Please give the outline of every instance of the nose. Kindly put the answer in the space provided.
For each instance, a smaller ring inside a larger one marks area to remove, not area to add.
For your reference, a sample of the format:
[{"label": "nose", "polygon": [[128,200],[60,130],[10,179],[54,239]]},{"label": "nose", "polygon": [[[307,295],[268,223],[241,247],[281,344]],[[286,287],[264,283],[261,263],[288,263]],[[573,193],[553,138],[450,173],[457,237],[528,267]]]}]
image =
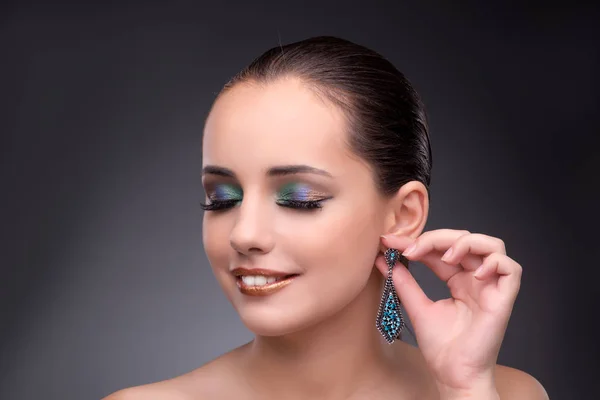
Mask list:
[{"label": "nose", "polygon": [[265,206],[260,204],[256,201],[252,201],[246,196],[238,210],[238,217],[230,235],[230,244],[234,250],[245,255],[258,254],[262,254],[270,252],[274,246],[272,227],[272,217]]}]

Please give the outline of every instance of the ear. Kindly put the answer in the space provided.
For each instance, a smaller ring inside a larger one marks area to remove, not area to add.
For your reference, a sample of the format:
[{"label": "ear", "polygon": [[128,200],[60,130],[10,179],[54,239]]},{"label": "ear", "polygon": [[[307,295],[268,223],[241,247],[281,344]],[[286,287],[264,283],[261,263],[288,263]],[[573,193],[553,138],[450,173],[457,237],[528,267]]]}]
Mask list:
[{"label": "ear", "polygon": [[425,227],[427,220],[429,208],[429,203],[428,192],[425,186],[420,181],[410,181],[402,186],[397,192],[389,201],[388,205],[389,209],[386,219],[385,234],[390,234],[415,238],[419,236]]}]

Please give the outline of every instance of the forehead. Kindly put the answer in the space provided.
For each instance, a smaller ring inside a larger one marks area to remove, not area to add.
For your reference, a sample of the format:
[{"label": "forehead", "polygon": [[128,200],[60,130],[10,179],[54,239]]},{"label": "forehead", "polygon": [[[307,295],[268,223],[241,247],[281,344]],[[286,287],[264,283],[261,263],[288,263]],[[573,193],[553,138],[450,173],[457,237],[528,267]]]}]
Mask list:
[{"label": "forehead", "polygon": [[206,122],[203,141],[203,164],[217,164],[237,169],[267,168],[272,165],[309,164],[314,167],[329,169],[333,174],[340,163],[346,164],[351,156],[346,143],[346,124],[341,110],[317,96],[298,79],[289,78],[280,80],[266,85],[240,84],[226,92],[216,101]]}]

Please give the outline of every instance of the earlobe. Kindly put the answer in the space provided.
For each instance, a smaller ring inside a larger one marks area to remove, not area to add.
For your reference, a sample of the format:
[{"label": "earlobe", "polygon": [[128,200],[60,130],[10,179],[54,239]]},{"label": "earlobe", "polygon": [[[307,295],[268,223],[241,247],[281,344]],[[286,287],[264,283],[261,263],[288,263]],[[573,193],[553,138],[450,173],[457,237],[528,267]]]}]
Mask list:
[{"label": "earlobe", "polygon": [[407,236],[415,238],[421,234],[426,224],[428,215],[429,205],[428,192],[425,186],[420,181],[411,181],[402,186],[390,201],[390,214],[389,221],[391,222],[386,232],[398,236]]}]

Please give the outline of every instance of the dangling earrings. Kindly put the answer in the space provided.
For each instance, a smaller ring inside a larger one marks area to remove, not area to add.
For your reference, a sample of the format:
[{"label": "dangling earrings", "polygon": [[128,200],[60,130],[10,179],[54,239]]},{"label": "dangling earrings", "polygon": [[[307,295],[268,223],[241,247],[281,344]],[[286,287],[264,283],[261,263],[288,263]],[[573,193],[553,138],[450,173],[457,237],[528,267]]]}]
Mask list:
[{"label": "dangling earrings", "polygon": [[400,334],[404,327],[404,322],[400,307],[400,302],[394,287],[392,279],[392,271],[396,261],[400,259],[403,263],[408,266],[408,260],[400,254],[399,250],[393,249],[387,249],[384,254],[385,259],[388,266],[388,274],[383,291],[376,322],[376,326],[387,342],[391,344],[396,340],[400,338]]}]

